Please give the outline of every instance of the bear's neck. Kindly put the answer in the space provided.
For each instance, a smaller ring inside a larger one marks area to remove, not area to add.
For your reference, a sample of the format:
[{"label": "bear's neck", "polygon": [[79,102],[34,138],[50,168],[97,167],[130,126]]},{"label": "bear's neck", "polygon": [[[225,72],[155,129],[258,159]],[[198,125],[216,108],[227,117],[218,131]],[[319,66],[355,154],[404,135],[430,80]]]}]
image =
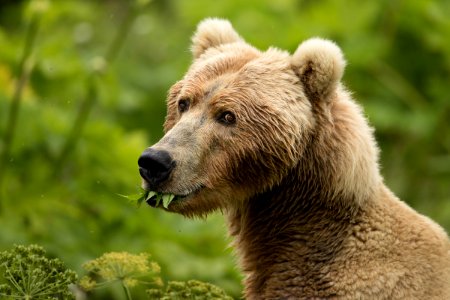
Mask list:
[{"label": "bear's neck", "polygon": [[311,291],[328,291],[331,284],[328,276],[334,260],[341,250],[358,218],[373,205],[377,205],[377,197],[383,186],[377,163],[378,152],[372,133],[359,108],[345,91],[341,90],[341,100],[335,99],[328,115],[324,113],[316,112],[316,128],[309,138],[305,138],[306,144],[300,160],[283,178],[280,183],[269,190],[254,196],[239,207],[235,207],[227,211],[228,217],[229,232],[233,237],[243,271],[247,274],[245,281],[245,294],[248,299],[283,298],[278,291],[288,291],[294,288],[311,295]]},{"label": "bear's neck", "polygon": [[295,278],[296,288],[319,290],[327,283],[323,276],[326,266],[330,264],[339,251],[349,232],[354,219],[358,214],[358,207],[354,205],[356,199],[347,199],[341,194],[328,195],[321,193],[326,189],[315,183],[313,187],[305,183],[299,184],[297,175],[291,174],[282,184],[265,193],[255,196],[239,209],[228,212],[229,233],[234,237],[234,242],[239,258],[241,266],[246,274],[245,285],[245,294],[247,299],[261,299],[277,297],[277,293],[269,289],[276,287],[283,289],[283,285],[293,285],[287,279]]}]

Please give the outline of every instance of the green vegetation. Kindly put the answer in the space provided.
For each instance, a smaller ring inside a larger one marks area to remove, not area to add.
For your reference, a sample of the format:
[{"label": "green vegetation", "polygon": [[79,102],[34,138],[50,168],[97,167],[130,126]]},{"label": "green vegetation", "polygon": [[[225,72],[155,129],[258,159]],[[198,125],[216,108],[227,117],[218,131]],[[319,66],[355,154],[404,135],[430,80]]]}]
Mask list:
[{"label": "green vegetation", "polygon": [[37,299],[76,299],[69,289],[69,285],[76,283],[77,277],[75,272],[66,268],[62,262],[58,259],[48,259],[45,255],[45,250],[41,247],[35,245],[27,246],[16,246],[10,251],[5,251],[0,253],[0,295],[2,299]]},{"label": "green vegetation", "polygon": [[163,193],[153,191],[149,191],[141,189],[140,193],[139,194],[131,195],[119,195],[121,196],[128,199],[133,202],[136,202],[139,208],[143,201],[147,202],[151,200],[154,201],[154,207],[158,207],[162,204],[164,208],[168,208],[169,204],[173,201],[178,199],[178,197],[177,196],[173,194]]},{"label": "green vegetation", "polygon": [[[208,283],[195,280],[190,280],[186,282],[169,281],[165,287],[162,280],[159,276],[160,270],[160,266],[155,262],[149,260],[150,256],[145,253],[135,255],[125,252],[112,252],[103,254],[101,257],[88,262],[83,265],[84,269],[89,272],[89,275],[83,277],[80,281],[80,285],[85,291],[89,291],[100,288],[119,282],[123,289],[127,299],[129,300],[133,299],[131,289],[139,285],[149,288],[146,291],[148,299],[158,299],[162,300],[179,299],[187,299],[198,300],[215,299],[232,300],[222,289],[214,285]],[[99,278],[103,282],[96,282]]]},{"label": "green vegetation", "polygon": [[216,286],[211,284],[202,282],[195,280],[190,280],[186,282],[170,281],[167,286],[165,290],[150,289],[146,291],[151,299],[169,300],[176,299],[206,300],[232,300],[232,298],[226,294],[223,290]]},{"label": "green vegetation", "polygon": [[87,273],[77,283],[77,275],[74,271],[67,269],[59,259],[50,259],[46,257],[46,252],[42,247],[35,245],[28,246],[15,246],[12,250],[0,252],[0,297],[10,299],[40,300],[55,299],[75,299],[75,295],[82,293],[91,298],[97,295],[91,291],[112,286],[118,282],[123,289],[125,297],[129,300],[133,299],[131,289],[137,287],[146,288],[147,299],[190,299],[194,300],[213,299],[233,299],[220,288],[212,284],[195,280],[190,280],[186,282],[169,281],[166,288],[160,276],[160,267],[157,263],[150,260],[150,255],[146,253],[136,255],[125,252],[109,252],[96,259],[87,262],[82,266]]},{"label": "green vegetation", "polygon": [[[134,287],[139,284],[152,284],[157,286],[161,286],[162,282],[159,276],[160,268],[157,263],[149,261],[149,255],[145,253],[137,255],[130,254],[126,252],[113,252],[109,253],[105,253],[100,257],[84,264],[83,268],[90,273],[81,279],[80,286],[87,291],[102,287],[115,282],[119,282],[125,292],[127,299],[131,299],[131,295],[130,288]],[[104,280],[101,282],[97,282],[97,278]],[[145,281],[145,277],[149,277],[149,279]]]},{"label": "green vegetation", "polygon": [[[109,252],[151,253],[160,266],[163,283],[170,280],[183,281],[187,290],[195,288],[188,280],[194,279],[214,283],[236,298],[241,294],[240,276],[229,248],[222,216],[214,214],[206,220],[190,220],[144,205],[138,210],[118,196],[138,190],[140,183],[137,160],[142,151],[161,137],[165,113],[164,99],[170,86],[182,77],[190,62],[189,41],[198,21],[208,16],[227,17],[245,39],[263,50],[273,45],[293,52],[301,41],[312,36],[321,36],[335,40],[342,48],[349,63],[343,80],[364,108],[376,132],[381,149],[382,172],[387,183],[399,197],[450,230],[450,69],[450,2],[442,0],[404,1],[355,1],[325,0],[321,1],[269,0],[232,1],[130,0],[91,1],[5,0],[0,5],[0,250],[8,250],[15,244],[41,244],[52,257],[57,257],[80,275],[84,263]],[[124,293],[120,285],[105,289],[96,289],[89,299],[123,299]],[[134,299],[146,299],[146,289],[132,288]],[[177,291],[175,283],[169,291]]]}]

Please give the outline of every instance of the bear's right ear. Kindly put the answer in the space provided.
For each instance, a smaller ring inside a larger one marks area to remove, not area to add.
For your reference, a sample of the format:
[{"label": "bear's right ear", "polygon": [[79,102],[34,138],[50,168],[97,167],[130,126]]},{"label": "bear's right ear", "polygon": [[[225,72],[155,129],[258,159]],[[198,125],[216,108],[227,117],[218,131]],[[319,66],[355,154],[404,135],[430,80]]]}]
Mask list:
[{"label": "bear's right ear", "polygon": [[299,77],[302,84],[307,95],[310,99],[315,101],[322,100],[326,100],[331,93],[335,90],[342,77],[345,66],[345,60],[339,47],[331,41],[318,38],[313,38],[301,43],[293,55],[291,63],[294,71]]},{"label": "bear's right ear", "polygon": [[191,50],[193,54],[194,58],[198,58],[209,48],[218,46],[222,44],[233,43],[233,42],[242,41],[242,39],[233,28],[230,22],[226,20],[222,19],[213,18],[209,18],[200,22],[195,33],[192,38],[192,43]]}]

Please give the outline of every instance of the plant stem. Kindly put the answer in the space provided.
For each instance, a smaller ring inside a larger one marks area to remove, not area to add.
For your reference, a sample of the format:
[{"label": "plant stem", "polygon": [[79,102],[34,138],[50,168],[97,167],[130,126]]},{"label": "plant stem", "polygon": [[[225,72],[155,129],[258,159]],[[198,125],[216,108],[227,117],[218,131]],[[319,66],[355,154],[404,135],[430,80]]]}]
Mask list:
[{"label": "plant stem", "polygon": [[56,160],[54,164],[54,175],[56,176],[61,168],[63,163],[67,158],[72,150],[75,146],[81,135],[85,124],[92,109],[94,104],[98,97],[98,93],[95,80],[92,74],[87,80],[86,87],[87,85],[87,93],[83,102],[82,102],[75,120],[73,127],[72,127],[59,156]]},{"label": "plant stem", "polygon": [[27,28],[23,52],[17,71],[17,77],[18,79],[15,86],[10,108],[8,112],[7,119],[3,141],[3,149],[0,154],[0,213],[2,209],[3,183],[8,162],[10,158],[10,154],[16,132],[17,122],[23,90],[27,83],[33,67],[33,59],[32,55],[35,42],[39,27],[39,19],[37,16],[33,16],[30,21]]},{"label": "plant stem", "polygon": [[[62,166],[72,152],[82,135],[83,130],[93,107],[98,97],[98,89],[94,78],[100,77],[103,72],[93,71],[93,73],[88,77],[87,82],[88,89],[87,94],[78,111],[75,122],[63,146],[60,154],[54,164],[54,175],[57,176],[60,172]],[[129,12],[120,26],[118,31],[105,54],[105,60],[106,68],[114,62],[124,42],[138,13],[137,9],[132,5]]]},{"label": "plant stem", "polygon": [[375,75],[379,81],[383,84],[389,89],[401,100],[411,109],[419,111],[427,108],[428,104],[428,100],[423,96],[419,90],[400,73],[394,68],[388,64],[380,61],[374,66]]},{"label": "plant stem", "polygon": [[137,16],[137,12],[136,7],[132,6],[129,11],[121,25],[118,31],[110,45],[105,55],[105,59],[108,64],[112,64],[115,60],[119,52],[122,47],[134,21]]},{"label": "plant stem", "polygon": [[126,284],[122,281],[122,285],[125,293],[126,295],[127,300],[132,300],[132,297],[129,289]]}]

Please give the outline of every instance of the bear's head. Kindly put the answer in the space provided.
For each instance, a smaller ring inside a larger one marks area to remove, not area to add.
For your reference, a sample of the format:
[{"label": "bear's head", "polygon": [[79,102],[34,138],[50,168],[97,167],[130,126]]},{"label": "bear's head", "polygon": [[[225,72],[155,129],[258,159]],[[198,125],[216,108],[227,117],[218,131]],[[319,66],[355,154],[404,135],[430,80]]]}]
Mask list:
[{"label": "bear's head", "polygon": [[360,109],[351,99],[340,83],[345,64],[341,51],[333,42],[317,38],[308,40],[301,44],[293,55],[274,48],[261,52],[245,42],[226,20],[207,19],[200,23],[192,39],[192,51],[194,60],[186,75],[171,88],[167,100],[167,117],[164,125],[165,135],[160,141],[145,151],[139,161],[144,188],[182,196],[169,205],[169,210],[187,215],[203,215],[213,210],[239,206],[249,199],[272,189],[294,174],[297,185],[315,185],[329,195],[346,193],[357,199],[367,198],[370,188],[378,181],[377,152],[370,129],[362,116]]}]

